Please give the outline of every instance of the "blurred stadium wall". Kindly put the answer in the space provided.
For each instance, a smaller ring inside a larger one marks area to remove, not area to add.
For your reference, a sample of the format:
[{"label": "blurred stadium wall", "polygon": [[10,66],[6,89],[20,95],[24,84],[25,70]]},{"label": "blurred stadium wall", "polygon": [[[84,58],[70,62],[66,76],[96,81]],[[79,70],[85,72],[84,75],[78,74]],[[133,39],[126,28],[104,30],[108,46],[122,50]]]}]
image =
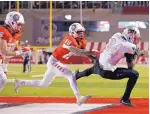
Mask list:
[{"label": "blurred stadium wall", "polygon": [[[65,34],[68,34],[68,29],[70,24],[74,22],[82,22],[86,29],[87,37],[88,42],[87,49],[102,49],[105,45],[109,38],[116,32],[121,32],[126,26],[130,25],[134,25],[138,26],[141,32],[141,38],[142,42],[140,42],[139,46],[141,50],[148,51],[149,39],[149,1],[118,1],[120,2],[114,1],[81,1],[83,2],[77,1],[53,1],[52,4],[53,9],[52,12],[53,23],[52,30],[53,34],[52,38],[53,44],[53,48],[45,49],[45,51],[53,52],[54,47],[58,45]],[[24,15],[26,23],[24,33],[21,39],[22,41],[28,40],[31,46],[49,46],[49,29],[50,23],[49,24],[50,11],[50,3],[47,1],[19,1],[19,11]],[[10,1],[0,1],[0,24],[3,24],[6,14],[10,11],[17,10],[17,3],[14,1],[8,2]]]}]

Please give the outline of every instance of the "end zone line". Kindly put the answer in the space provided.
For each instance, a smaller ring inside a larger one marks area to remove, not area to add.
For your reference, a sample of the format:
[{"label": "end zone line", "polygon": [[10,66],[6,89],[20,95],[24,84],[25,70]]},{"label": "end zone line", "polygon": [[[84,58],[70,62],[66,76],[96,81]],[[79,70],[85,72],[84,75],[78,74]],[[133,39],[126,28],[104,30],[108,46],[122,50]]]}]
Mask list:
[{"label": "end zone line", "polygon": [[[24,103],[76,103],[76,99],[73,97],[46,97],[30,96],[9,96],[11,97],[7,96],[1,96],[0,98],[0,102],[9,102]],[[86,103],[118,103],[120,102],[120,98],[92,98]],[[133,102],[135,101],[146,102],[148,103],[149,99],[147,98],[132,98]]]}]

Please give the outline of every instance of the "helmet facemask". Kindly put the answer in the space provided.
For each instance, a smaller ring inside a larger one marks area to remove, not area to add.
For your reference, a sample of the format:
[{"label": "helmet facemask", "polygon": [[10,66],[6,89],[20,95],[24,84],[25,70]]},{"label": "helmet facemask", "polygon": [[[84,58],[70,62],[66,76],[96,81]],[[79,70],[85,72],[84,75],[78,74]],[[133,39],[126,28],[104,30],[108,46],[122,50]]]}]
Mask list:
[{"label": "helmet facemask", "polygon": [[22,32],[24,28],[24,24],[20,23],[17,23],[17,25],[15,31],[17,33],[18,33]]},{"label": "helmet facemask", "polygon": [[82,38],[80,39],[84,38],[84,33],[85,29],[81,24],[77,23],[73,23],[69,28],[69,32],[71,36],[72,35],[74,38],[78,39]]},{"label": "helmet facemask", "polygon": [[140,32],[138,28],[134,28],[130,29],[131,28],[126,28],[123,33],[123,36],[130,42],[135,44],[139,43],[140,39]]},{"label": "helmet facemask", "polygon": [[83,39],[84,37],[84,31],[78,31],[77,33],[78,37],[76,38]]}]

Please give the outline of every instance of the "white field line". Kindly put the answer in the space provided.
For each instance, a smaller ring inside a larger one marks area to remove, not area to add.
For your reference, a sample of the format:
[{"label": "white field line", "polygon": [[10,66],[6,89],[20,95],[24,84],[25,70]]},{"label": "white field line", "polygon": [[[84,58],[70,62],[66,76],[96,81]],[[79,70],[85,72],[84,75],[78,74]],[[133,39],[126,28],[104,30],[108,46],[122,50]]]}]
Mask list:
[{"label": "white field line", "polygon": [[45,74],[41,74],[37,75],[32,75],[32,77],[43,77],[44,75]]},{"label": "white field line", "polygon": [[106,108],[110,109],[108,108],[111,108],[115,106],[111,103],[107,104],[84,104],[81,106],[76,105],[78,104],[72,103],[39,103],[41,104],[37,103],[32,103],[34,104],[24,104],[19,106],[19,104],[16,108],[16,106],[11,106],[11,108],[2,108],[1,111],[2,114],[11,114],[9,113],[16,114],[82,114],[93,111],[102,109]]},{"label": "white field line", "polygon": [[14,81],[14,79],[7,79],[7,83],[13,83]]},{"label": "white field line", "polygon": [[[8,74],[24,74],[26,73],[15,71],[8,71]],[[31,72],[25,72],[28,73],[35,73],[37,71],[33,71]]]}]

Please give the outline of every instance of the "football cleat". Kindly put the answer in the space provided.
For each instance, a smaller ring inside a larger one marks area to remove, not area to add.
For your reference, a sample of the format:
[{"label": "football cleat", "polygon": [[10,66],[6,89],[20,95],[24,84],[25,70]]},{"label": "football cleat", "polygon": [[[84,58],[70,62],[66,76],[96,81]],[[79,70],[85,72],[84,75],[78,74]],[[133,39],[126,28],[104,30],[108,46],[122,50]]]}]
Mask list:
[{"label": "football cleat", "polygon": [[91,95],[87,95],[85,96],[80,96],[77,100],[77,104],[80,106],[92,97]]},{"label": "football cleat", "polygon": [[121,99],[120,102],[121,104],[131,107],[135,107],[136,105],[131,103],[130,99],[126,100]]}]

